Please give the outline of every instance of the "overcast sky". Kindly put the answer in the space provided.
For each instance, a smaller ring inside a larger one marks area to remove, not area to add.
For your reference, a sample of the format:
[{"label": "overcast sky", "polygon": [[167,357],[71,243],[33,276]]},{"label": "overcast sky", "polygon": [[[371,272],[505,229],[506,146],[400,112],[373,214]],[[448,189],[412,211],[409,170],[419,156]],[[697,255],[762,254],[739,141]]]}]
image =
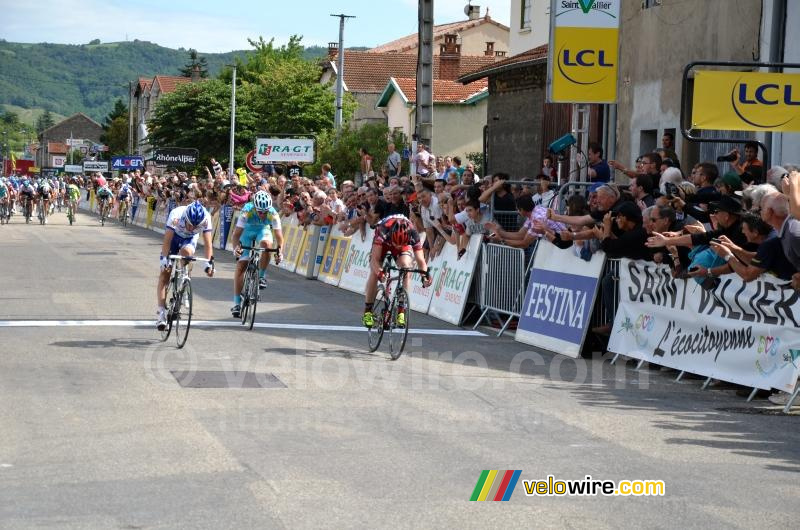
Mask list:
[{"label": "overcast sky", "polygon": [[[345,47],[360,46],[372,47],[415,32],[417,27],[417,0],[293,0],[282,2],[271,0],[84,0],[77,2],[62,0],[0,0],[0,37],[11,42],[43,42],[73,44],[84,44],[94,39],[110,42],[138,39],[149,41],[171,48],[194,48],[202,52],[224,52],[249,48],[246,38],[275,37],[276,43],[285,43],[291,34],[303,35],[303,44],[327,46],[328,41],[338,41],[338,19],[330,17],[331,12],[358,16],[345,24]],[[466,19],[463,10],[468,0],[434,0],[436,25]],[[488,7],[492,18],[506,25],[509,21],[510,0],[472,0],[473,5],[480,5],[482,17]]]}]

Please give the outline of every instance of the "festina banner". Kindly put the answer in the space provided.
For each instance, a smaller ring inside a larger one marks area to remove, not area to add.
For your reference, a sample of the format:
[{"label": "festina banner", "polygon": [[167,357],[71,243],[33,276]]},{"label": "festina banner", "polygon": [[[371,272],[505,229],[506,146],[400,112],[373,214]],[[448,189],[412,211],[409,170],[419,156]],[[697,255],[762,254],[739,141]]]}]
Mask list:
[{"label": "festina banner", "polygon": [[193,148],[164,148],[155,150],[153,159],[157,165],[169,165],[192,166],[196,165],[199,157],[198,150]]},{"label": "festina banner", "polygon": [[598,288],[598,281],[605,263],[605,254],[601,251],[594,253],[589,263],[577,256],[572,248],[561,249],[543,239],[538,243],[516,334],[516,340],[550,351],[575,358],[579,356],[588,326]]},{"label": "festina banner", "polygon": [[620,264],[619,285],[620,300],[608,348],[610,352],[618,353],[679,370],[754,388],[793,391],[800,365],[800,294],[787,283],[763,276],[757,280],[745,284],[736,274],[723,275],[714,289],[705,289],[693,280],[674,280],[666,266],[624,259]]},{"label": "festina banner", "polygon": [[264,164],[276,162],[281,163],[290,162],[313,163],[315,155],[314,150],[314,139],[310,138],[258,138],[256,142],[255,162]]},{"label": "festina banner", "polygon": [[107,161],[84,161],[83,166],[84,172],[107,172],[109,165]]}]

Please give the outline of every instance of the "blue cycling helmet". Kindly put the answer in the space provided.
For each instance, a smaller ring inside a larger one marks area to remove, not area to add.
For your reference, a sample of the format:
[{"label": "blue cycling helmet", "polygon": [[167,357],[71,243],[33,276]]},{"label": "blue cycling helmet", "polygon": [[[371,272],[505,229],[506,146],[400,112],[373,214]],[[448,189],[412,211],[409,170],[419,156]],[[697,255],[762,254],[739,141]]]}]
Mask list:
[{"label": "blue cycling helmet", "polygon": [[272,205],[272,201],[270,195],[266,191],[260,190],[254,194],[253,203],[255,209],[260,212],[267,211]]},{"label": "blue cycling helmet", "polygon": [[203,222],[206,216],[206,211],[202,204],[199,200],[197,200],[187,206],[184,212],[183,217],[185,221],[194,226],[196,226]]}]

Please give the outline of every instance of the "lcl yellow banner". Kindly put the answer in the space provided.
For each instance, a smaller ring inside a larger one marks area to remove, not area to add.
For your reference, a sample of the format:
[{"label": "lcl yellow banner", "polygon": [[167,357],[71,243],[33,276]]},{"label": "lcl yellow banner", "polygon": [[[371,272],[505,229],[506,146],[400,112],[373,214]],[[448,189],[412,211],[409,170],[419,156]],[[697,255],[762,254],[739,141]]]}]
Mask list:
[{"label": "lcl yellow banner", "polygon": [[696,71],[694,82],[692,112],[692,128],[701,129],[759,131],[787,131],[800,132],[800,74],[744,72]]},{"label": "lcl yellow banner", "polygon": [[618,29],[610,28],[556,27],[553,41],[554,51],[550,67],[551,71],[550,101],[565,103],[615,103],[617,99],[618,45]]}]

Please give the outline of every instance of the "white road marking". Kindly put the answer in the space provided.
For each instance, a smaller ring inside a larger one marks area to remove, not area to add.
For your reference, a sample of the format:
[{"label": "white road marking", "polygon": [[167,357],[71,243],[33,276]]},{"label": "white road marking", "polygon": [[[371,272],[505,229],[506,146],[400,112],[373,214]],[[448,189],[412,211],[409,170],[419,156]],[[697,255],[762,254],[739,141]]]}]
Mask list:
[{"label": "white road marking", "polygon": [[[0,327],[155,327],[155,320],[6,320],[0,322]],[[327,325],[315,324],[267,323],[256,322],[253,327],[263,329],[285,329],[309,331],[317,331],[364,332],[365,328],[361,326]],[[478,331],[454,329],[417,329],[411,328],[408,334],[427,335],[439,335],[483,337],[487,335]],[[192,327],[244,327],[237,321],[192,321]]]}]

